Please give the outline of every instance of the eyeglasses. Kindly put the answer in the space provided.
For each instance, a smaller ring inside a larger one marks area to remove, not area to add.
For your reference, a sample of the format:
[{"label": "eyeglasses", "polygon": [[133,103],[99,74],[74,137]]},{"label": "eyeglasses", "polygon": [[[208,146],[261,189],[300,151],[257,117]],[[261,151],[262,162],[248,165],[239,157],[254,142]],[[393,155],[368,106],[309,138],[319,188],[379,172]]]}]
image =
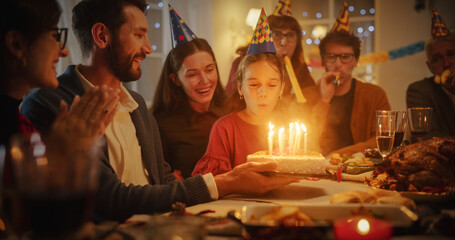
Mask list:
[{"label": "eyeglasses", "polygon": [[323,60],[328,63],[335,63],[337,58],[340,58],[341,63],[347,64],[352,62],[354,60],[354,56],[356,56],[352,53],[343,53],[341,54],[324,54],[323,56]]},{"label": "eyeglasses", "polygon": [[284,38],[282,37],[287,37],[287,40],[291,42],[295,41],[297,39],[297,35],[296,33],[292,31],[285,34],[285,33],[278,31],[272,31],[272,37],[274,41],[280,41]]},{"label": "eyeglasses", "polygon": [[55,39],[59,42],[60,49],[62,50],[64,49],[66,45],[67,37],[68,28],[50,28],[50,30],[57,31],[57,33],[58,34],[54,35]]}]

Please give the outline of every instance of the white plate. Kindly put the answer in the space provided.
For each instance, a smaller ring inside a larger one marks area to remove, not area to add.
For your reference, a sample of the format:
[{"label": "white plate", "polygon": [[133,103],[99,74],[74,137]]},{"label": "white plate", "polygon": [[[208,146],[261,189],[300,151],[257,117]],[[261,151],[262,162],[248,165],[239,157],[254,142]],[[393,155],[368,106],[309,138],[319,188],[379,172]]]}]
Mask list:
[{"label": "white plate", "polygon": [[[319,205],[306,205],[298,206],[299,210],[311,218],[315,221],[327,221],[332,223],[336,220],[341,218],[353,216],[351,212],[356,210],[360,207],[363,207],[369,210],[374,214],[383,216],[383,219],[389,222],[394,227],[407,227],[411,226],[413,222],[417,220],[418,216],[406,207],[387,204],[354,204],[341,204]],[[244,225],[254,225],[259,226],[265,224],[255,221],[251,221],[251,219],[258,219],[278,206],[269,205],[271,206],[244,206],[241,211],[239,218]]]}]

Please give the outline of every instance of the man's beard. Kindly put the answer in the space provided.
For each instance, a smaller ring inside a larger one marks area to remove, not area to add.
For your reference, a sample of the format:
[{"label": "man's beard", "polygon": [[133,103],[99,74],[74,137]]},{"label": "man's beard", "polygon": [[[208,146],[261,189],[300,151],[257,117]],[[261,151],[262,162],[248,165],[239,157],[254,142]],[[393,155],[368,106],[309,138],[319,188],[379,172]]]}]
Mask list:
[{"label": "man's beard", "polygon": [[129,55],[125,56],[121,54],[122,47],[118,43],[117,39],[113,39],[111,43],[108,48],[109,48],[106,53],[107,62],[112,71],[117,78],[122,82],[129,82],[138,80],[141,76],[142,72],[140,67],[136,70],[133,69],[133,63],[135,58],[138,57],[145,59],[147,55],[144,53],[136,54],[133,56]]}]

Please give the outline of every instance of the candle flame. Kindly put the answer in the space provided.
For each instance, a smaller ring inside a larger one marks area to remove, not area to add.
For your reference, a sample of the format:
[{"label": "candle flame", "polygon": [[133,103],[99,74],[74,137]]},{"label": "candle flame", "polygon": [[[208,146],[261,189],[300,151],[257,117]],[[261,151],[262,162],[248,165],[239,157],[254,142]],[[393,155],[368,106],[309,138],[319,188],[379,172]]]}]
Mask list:
[{"label": "candle flame", "polygon": [[274,135],[274,131],[269,131],[268,136],[271,137]]},{"label": "candle flame", "polygon": [[285,133],[284,132],[284,128],[280,128],[279,130],[279,134]]},{"label": "candle flame", "polygon": [[307,129],[304,124],[301,124],[301,129],[305,132],[307,132]]},{"label": "candle flame", "polygon": [[269,130],[272,131],[274,127],[273,123],[272,125],[270,121],[269,123]]},{"label": "candle flame", "polygon": [[357,230],[361,235],[365,235],[369,233],[370,229],[370,225],[367,219],[365,219],[363,218],[359,220],[357,224]]},{"label": "candle flame", "polygon": [[295,126],[298,133],[301,129],[301,126],[300,125],[296,123]]},{"label": "candle flame", "polygon": [[294,123],[291,122],[289,125],[290,131],[293,129]]}]

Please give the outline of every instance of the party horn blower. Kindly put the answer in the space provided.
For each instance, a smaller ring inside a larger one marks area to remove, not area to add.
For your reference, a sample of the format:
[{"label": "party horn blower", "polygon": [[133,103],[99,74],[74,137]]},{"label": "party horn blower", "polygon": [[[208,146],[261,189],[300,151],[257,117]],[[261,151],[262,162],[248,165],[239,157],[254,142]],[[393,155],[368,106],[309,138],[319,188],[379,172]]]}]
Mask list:
[{"label": "party horn blower", "polygon": [[451,72],[449,69],[446,69],[440,76],[438,75],[437,74],[434,78],[435,83],[438,84],[445,84],[447,80],[448,77],[450,76]]},{"label": "party horn blower", "polygon": [[284,55],[285,66],[291,82],[294,92],[296,96],[296,99],[298,103],[306,103],[307,101],[305,97],[304,97],[298,82],[294,72],[290,58],[286,55],[285,57]]},{"label": "party horn blower", "polygon": [[340,78],[338,74],[336,77],[332,82],[333,85],[338,87],[339,85],[340,87],[341,82],[339,78]]}]

